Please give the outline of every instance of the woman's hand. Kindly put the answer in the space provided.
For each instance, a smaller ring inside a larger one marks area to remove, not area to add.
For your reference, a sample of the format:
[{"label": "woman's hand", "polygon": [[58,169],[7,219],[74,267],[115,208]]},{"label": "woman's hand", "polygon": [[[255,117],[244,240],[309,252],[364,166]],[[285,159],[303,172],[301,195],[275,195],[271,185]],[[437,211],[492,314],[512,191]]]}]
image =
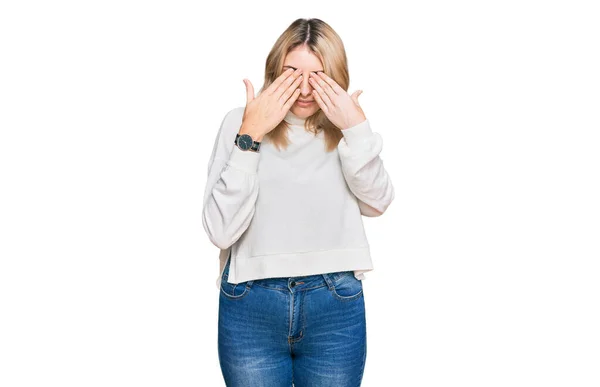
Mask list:
[{"label": "woman's hand", "polygon": [[314,98],[327,117],[334,125],[343,130],[354,126],[366,120],[366,117],[358,101],[358,96],[362,94],[362,90],[354,92],[351,96],[332,79],[328,76],[321,72],[317,73],[310,72],[309,81],[314,90],[313,91]]},{"label": "woman's hand", "polygon": [[273,83],[255,98],[253,86],[249,80],[245,80],[247,95],[247,101],[242,120],[242,126],[239,133],[249,133],[254,139],[258,141],[262,140],[263,136],[272,130],[282,121],[289,110],[298,97],[300,93],[299,85],[302,79],[300,68],[295,71],[288,69],[281,74]]}]

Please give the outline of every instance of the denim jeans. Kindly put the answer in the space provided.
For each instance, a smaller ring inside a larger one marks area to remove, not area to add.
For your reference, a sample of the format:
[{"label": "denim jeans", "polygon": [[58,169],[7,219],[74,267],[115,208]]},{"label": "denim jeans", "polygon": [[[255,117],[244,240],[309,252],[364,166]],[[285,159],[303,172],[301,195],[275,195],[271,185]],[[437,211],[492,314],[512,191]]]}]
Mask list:
[{"label": "denim jeans", "polygon": [[259,279],[233,284],[227,282],[230,261],[230,257],[225,266],[220,286],[218,328],[218,351],[220,366],[227,387],[249,386],[256,387],[352,387],[361,385],[367,352],[365,308],[362,282],[354,277],[353,271],[336,272],[305,276]]}]

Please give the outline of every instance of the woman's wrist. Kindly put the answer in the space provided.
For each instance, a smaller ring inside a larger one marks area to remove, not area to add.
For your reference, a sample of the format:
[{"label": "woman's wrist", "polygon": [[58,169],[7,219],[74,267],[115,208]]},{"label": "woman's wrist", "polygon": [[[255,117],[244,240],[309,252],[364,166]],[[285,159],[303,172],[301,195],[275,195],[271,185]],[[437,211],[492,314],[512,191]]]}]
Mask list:
[{"label": "woman's wrist", "polygon": [[264,132],[261,130],[255,127],[248,126],[242,125],[238,133],[241,135],[242,134],[247,134],[251,136],[254,141],[261,142],[264,136]]}]

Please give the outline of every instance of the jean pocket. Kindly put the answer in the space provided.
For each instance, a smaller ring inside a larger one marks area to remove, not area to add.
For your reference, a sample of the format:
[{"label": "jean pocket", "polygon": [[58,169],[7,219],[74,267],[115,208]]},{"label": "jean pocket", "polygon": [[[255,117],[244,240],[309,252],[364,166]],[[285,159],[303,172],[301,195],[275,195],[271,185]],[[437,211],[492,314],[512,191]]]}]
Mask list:
[{"label": "jean pocket", "polygon": [[355,300],[359,298],[363,295],[363,287],[362,280],[357,279],[351,271],[339,277],[333,282],[331,292],[336,299],[344,301],[348,301]]},{"label": "jean pocket", "polygon": [[240,300],[248,295],[252,287],[254,281],[246,281],[238,283],[228,283],[229,270],[230,262],[228,261],[223,271],[220,286],[220,293],[225,297],[229,299],[236,300]]},{"label": "jean pocket", "polygon": [[223,275],[221,282],[220,287],[221,294],[230,299],[237,300],[241,299],[247,296],[251,290],[251,286],[249,281],[242,282],[238,283],[231,283],[227,282],[227,275]]},{"label": "jean pocket", "polygon": [[247,296],[252,286],[253,281],[248,281],[237,283],[229,283],[228,279],[231,260],[231,256],[229,256],[223,271],[221,278],[220,289],[220,293],[225,297],[229,299],[236,300],[242,299]]}]

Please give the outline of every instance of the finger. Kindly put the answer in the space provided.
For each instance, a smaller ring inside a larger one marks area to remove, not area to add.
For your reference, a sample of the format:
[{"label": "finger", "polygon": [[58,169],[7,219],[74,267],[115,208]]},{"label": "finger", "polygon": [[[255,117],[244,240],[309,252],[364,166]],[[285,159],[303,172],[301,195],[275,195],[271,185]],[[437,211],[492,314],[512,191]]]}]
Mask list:
[{"label": "finger", "polygon": [[269,87],[264,90],[265,93],[269,95],[273,93],[277,88],[289,75],[293,73],[293,69],[290,68],[285,71],[273,81]]},{"label": "finger", "polygon": [[320,90],[323,95],[323,99],[328,99],[329,101],[330,106],[335,106],[335,102],[338,96],[328,84],[322,80],[318,81],[319,85],[322,89]]},{"label": "finger", "polygon": [[332,103],[332,99],[328,96],[319,83],[316,82],[314,78],[310,80],[312,86],[314,90],[316,90],[323,101],[328,107],[329,108],[333,108],[334,104]]},{"label": "finger", "polygon": [[315,75],[313,78],[313,82],[317,84],[321,89],[319,91],[321,92],[323,99],[324,99],[328,98],[331,103],[330,106],[335,106],[334,102],[336,101],[338,95],[335,93],[331,87],[323,78],[319,77],[319,75]]},{"label": "finger", "polygon": [[358,97],[362,94],[362,90],[358,90],[352,94],[351,99],[358,105],[360,105],[358,99]]},{"label": "finger", "polygon": [[323,101],[323,100],[320,95],[316,90],[313,90],[313,93],[312,93],[319,106],[324,112],[327,115],[329,113],[329,109]]},{"label": "finger", "polygon": [[281,97],[279,98],[279,102],[283,105],[295,91],[296,89],[300,90],[299,89],[298,87],[302,80],[302,75],[299,75],[294,81],[285,91]]},{"label": "finger", "polygon": [[294,103],[297,99],[300,94],[300,90],[299,88],[295,90],[292,95],[286,102],[283,106],[283,107],[285,111],[289,110]]},{"label": "finger", "polygon": [[321,72],[317,73],[318,78],[319,76],[325,83],[329,84],[328,85],[335,94],[341,95],[342,93],[346,91],[338,85],[334,80],[324,73]]},{"label": "finger", "polygon": [[275,91],[272,96],[276,96],[279,99],[281,99],[283,95],[290,86],[291,85],[302,75],[302,70],[298,69],[297,69],[283,81]]},{"label": "finger", "polygon": [[288,77],[294,73],[294,70],[291,68],[289,68],[283,72],[280,76],[276,78],[273,82],[265,91],[268,95],[270,95],[274,93],[279,87]]},{"label": "finger", "polygon": [[254,98],[254,90],[252,85],[250,81],[248,80],[244,80],[244,84],[246,85],[246,90],[247,104],[253,100]]}]

